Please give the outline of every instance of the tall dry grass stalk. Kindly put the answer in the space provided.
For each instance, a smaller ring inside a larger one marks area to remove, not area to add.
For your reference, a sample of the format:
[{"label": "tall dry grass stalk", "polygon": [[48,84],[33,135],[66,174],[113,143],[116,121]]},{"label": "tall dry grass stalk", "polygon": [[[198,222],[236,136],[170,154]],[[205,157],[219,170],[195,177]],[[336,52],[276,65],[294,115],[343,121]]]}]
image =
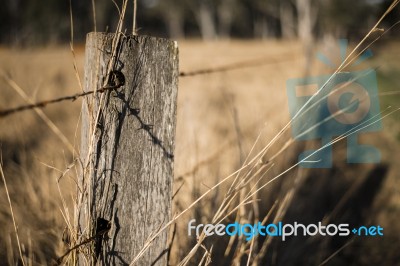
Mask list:
[{"label": "tall dry grass stalk", "polygon": [[[92,200],[91,194],[92,180],[87,177],[91,176],[94,170],[89,166],[90,162],[90,157],[93,151],[92,148],[94,147],[93,143],[97,125],[99,120],[102,107],[104,103],[104,93],[100,98],[100,107],[95,116],[91,115],[89,117],[95,117],[95,120],[90,123],[89,129],[91,133],[89,148],[86,158],[79,159],[81,170],[77,191],[79,191],[75,200],[75,206],[73,226],[69,227],[70,233],[73,237],[73,241],[69,245],[69,250],[63,255],[62,259],[68,256],[71,260],[67,259],[68,263],[75,263],[80,253],[80,260],[89,265],[90,258],[92,257],[91,242],[95,239],[91,234],[93,230],[89,215],[85,217],[86,220],[82,222],[82,213],[90,214],[91,198]],[[117,56],[118,42],[123,34],[123,26],[128,3],[128,0],[122,1],[122,6],[121,10],[115,2],[120,15],[115,34],[112,43],[110,60],[108,64],[107,73],[110,73],[114,66]],[[109,76],[107,76],[104,82],[103,86],[109,83]],[[84,222],[85,225],[82,229],[81,227]],[[93,101],[91,106],[94,106]]]},{"label": "tall dry grass stalk", "polygon": [[17,223],[15,218],[13,209],[10,196],[8,189],[6,179],[3,170],[2,164],[2,160],[0,160],[0,172],[4,185],[7,198],[9,205],[11,215],[15,232],[15,236],[17,241],[18,249],[21,261],[23,265],[24,266],[26,265],[22,251],[21,244],[19,237],[18,228]]}]

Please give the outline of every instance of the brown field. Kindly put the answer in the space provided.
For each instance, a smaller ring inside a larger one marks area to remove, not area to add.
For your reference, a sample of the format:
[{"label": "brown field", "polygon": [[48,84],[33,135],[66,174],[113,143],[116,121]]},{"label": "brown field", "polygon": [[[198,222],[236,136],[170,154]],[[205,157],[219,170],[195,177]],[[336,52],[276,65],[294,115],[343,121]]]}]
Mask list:
[{"label": "brown field", "polygon": [[[181,78],[179,84],[177,129],[175,155],[175,178],[174,191],[182,186],[174,200],[174,212],[182,211],[199,196],[243,164],[259,134],[261,135],[250,158],[268,144],[290,119],[286,91],[286,79],[302,76],[304,63],[302,46],[296,42],[266,41],[224,41],[207,43],[193,40],[180,42],[180,70],[185,71],[211,68],[251,60],[265,60],[266,64],[217,73]],[[293,169],[259,192],[250,207],[241,207],[237,217],[228,217],[242,221],[262,220],[271,209],[271,221],[276,220],[315,222],[329,217],[333,222],[348,221],[361,225],[379,225],[385,228],[385,236],[380,238],[364,237],[357,238],[330,261],[331,265],[394,265],[400,262],[400,225],[397,220],[400,214],[399,113],[395,113],[384,119],[383,132],[366,134],[362,139],[380,149],[383,160],[379,165],[348,165],[344,163],[343,143],[334,144],[334,167],[330,169]],[[81,100],[48,106],[43,111],[61,132],[57,133],[33,110],[0,119],[0,147],[3,167],[25,258],[29,265],[47,264],[62,254],[66,248],[61,239],[66,225],[62,213],[72,219],[76,174],[74,169],[60,178],[76,156],[60,139],[63,134],[71,145],[79,150],[80,112]],[[81,92],[76,73],[83,81],[83,47],[75,48],[75,58],[68,47],[52,47],[37,49],[19,50],[2,47],[0,51],[0,69],[2,76],[0,110],[27,103],[15,89],[18,85],[33,102]],[[272,240],[258,265],[293,265],[297,262],[316,266],[348,242],[342,240],[293,238],[288,244]],[[188,252],[195,243],[195,237],[187,237],[187,222],[193,218],[208,224],[222,202],[230,181],[204,199],[189,212],[178,220],[175,240],[170,261],[175,266]],[[399,42],[386,42],[373,49],[375,56],[365,67],[377,67],[380,92],[399,92],[400,55],[397,49]],[[0,257],[11,266],[20,260],[4,183],[0,188]],[[282,147],[291,140],[290,132],[285,132],[262,159],[266,161],[273,157],[270,168],[260,186],[295,163],[297,159],[297,152],[305,146],[294,144],[274,157]],[[212,239],[204,243],[209,250],[214,245],[211,257],[214,265],[245,265],[249,246],[240,242],[224,257],[228,239]],[[381,96],[381,111],[391,104],[392,110],[399,107],[399,95]],[[312,66],[310,76],[333,72],[316,60]],[[205,252],[201,248],[190,264],[197,265]],[[258,243],[261,247],[264,242],[261,238]],[[75,60],[78,73],[73,69]],[[7,82],[4,75],[15,83]]]}]

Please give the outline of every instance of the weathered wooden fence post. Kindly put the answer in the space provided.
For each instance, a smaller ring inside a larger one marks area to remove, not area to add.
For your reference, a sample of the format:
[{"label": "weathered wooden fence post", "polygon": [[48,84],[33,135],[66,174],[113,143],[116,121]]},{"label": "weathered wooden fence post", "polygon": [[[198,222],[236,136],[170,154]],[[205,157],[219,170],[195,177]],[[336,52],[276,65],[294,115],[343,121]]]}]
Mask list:
[{"label": "weathered wooden fence post", "polygon": [[[100,33],[89,33],[87,37],[85,67],[85,91],[102,90],[110,87],[115,89],[93,94],[83,101],[81,157],[83,164],[83,170],[80,181],[78,206],[80,234],[81,241],[92,239],[88,244],[80,248],[80,264],[123,265],[129,264],[143,246],[150,235],[171,219],[171,194],[173,178],[174,144],[175,133],[178,78],[178,50],[176,42],[164,39],[145,36],[131,36]],[[163,232],[155,241],[137,265],[166,265],[167,232]]]}]

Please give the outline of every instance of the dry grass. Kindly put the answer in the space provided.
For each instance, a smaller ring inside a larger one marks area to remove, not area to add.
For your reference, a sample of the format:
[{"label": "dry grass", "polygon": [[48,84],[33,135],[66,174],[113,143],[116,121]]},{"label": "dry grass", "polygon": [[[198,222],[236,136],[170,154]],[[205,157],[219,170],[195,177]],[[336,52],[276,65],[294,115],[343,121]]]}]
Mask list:
[{"label": "dry grass", "polygon": [[[289,120],[286,92],[286,79],[302,76],[302,47],[297,42],[258,42],[240,41],[205,43],[197,41],[180,42],[180,70],[192,70],[222,65],[245,60],[264,58],[272,64],[228,72],[179,79],[178,115],[175,157],[175,179],[174,190],[179,190],[174,200],[174,212],[181,212],[211,187],[241,167],[250,151],[255,154],[268,144]],[[381,168],[369,165],[350,166],[343,163],[341,143],[335,145],[335,168],[328,170],[314,170],[296,169],[249,198],[245,196],[261,177],[260,187],[295,162],[299,146],[294,146],[278,156],[273,165],[266,162],[290,139],[290,133],[285,133],[263,158],[264,165],[257,165],[258,174],[246,179],[240,178],[233,186],[241,187],[240,181],[247,180],[249,185],[232,195],[232,203],[223,205],[230,209],[240,206],[225,221],[247,221],[264,220],[270,222],[274,220],[299,220],[311,222],[329,218],[336,223],[346,219],[359,223],[381,224],[389,234],[381,239],[352,243],[332,259],[336,263],[367,265],[371,262],[398,262],[399,258],[395,251],[398,247],[400,229],[396,220],[400,211],[400,199],[398,167],[395,163],[399,149],[395,139],[393,121],[390,117],[385,122],[389,129],[377,135],[366,136],[364,141],[371,141],[382,151],[384,160]],[[66,211],[58,191],[57,180],[73,160],[73,154],[34,112],[27,112],[0,120],[0,138],[5,174],[19,232],[23,254],[28,265],[46,264],[66,250],[60,239],[66,225],[61,213]],[[290,265],[297,261],[304,264],[321,262],[346,243],[321,239],[294,239],[286,247],[278,241],[261,239],[248,243],[240,239],[227,244],[228,238],[205,240],[195,256],[187,261],[192,266],[211,259],[214,265],[230,264],[245,265],[248,260],[263,266],[265,262]],[[38,50],[21,50],[0,49],[0,69],[13,79],[32,99],[46,99],[79,92],[79,86],[73,70],[73,59],[69,48],[56,47]],[[196,239],[187,235],[187,223],[192,217],[203,223],[219,220],[226,215],[217,211],[227,196],[232,180],[214,190],[178,220],[170,261],[173,266],[181,261],[196,244]],[[79,123],[80,101],[47,107],[44,112],[75,147],[79,147]],[[12,221],[3,185],[0,189],[0,222],[1,228],[0,257],[5,257],[13,265],[19,258]],[[67,203],[68,211],[72,214],[76,175],[72,169],[60,181],[61,192]],[[381,66],[384,75],[386,65],[400,66],[392,54],[396,52],[396,45],[390,44],[381,47],[374,64]],[[14,106],[25,102],[7,84],[3,83],[0,107]],[[75,50],[78,69],[82,75],[83,48]],[[315,62],[312,76],[330,72]],[[313,256],[303,256],[311,249],[315,249]],[[370,182],[378,177],[379,183]]]}]

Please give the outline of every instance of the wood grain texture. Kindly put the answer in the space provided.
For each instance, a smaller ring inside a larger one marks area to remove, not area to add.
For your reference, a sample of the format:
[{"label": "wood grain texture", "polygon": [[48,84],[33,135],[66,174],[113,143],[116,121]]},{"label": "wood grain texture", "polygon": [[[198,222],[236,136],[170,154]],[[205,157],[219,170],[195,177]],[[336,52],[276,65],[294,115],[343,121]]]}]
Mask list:
[{"label": "wood grain texture", "polygon": [[[178,85],[178,49],[175,41],[145,36],[121,36],[116,47],[117,51],[112,70],[121,72],[125,78],[125,85],[113,91],[88,97],[83,101],[81,157],[84,167],[81,178],[81,195],[83,200],[79,220],[81,233],[88,235],[96,235],[96,220],[101,218],[111,222],[111,228],[108,234],[108,239],[99,237],[92,245],[91,252],[97,254],[97,263],[103,265],[128,265],[143,246],[149,236],[171,219],[171,202],[173,175],[174,145],[176,118],[176,105]],[[85,91],[103,87],[109,70],[108,65],[112,56],[112,40],[115,34],[91,33],[87,35],[85,67]],[[166,265],[167,233],[163,232],[156,240],[137,265]],[[91,264],[96,263],[96,258],[91,258]],[[94,140],[90,141],[94,129]]]}]

